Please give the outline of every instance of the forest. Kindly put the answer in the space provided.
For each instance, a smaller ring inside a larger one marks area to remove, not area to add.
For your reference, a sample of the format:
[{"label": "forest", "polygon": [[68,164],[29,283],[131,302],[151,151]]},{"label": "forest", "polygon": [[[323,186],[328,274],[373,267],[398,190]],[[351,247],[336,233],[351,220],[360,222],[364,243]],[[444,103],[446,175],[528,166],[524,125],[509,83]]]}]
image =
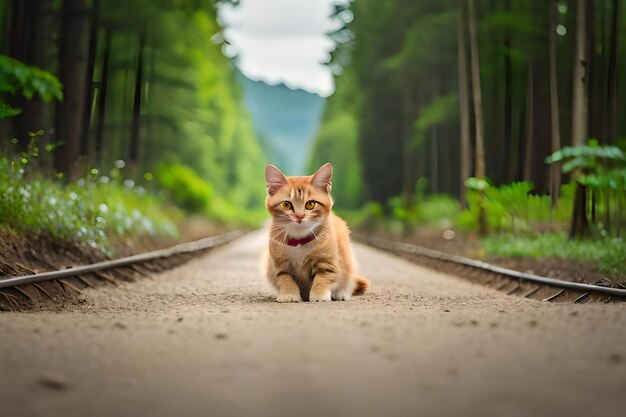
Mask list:
[{"label": "forest", "polygon": [[[621,0],[356,0],[336,2],[331,16],[339,28],[328,35],[336,46],[327,65],[334,75],[336,92],[324,102],[323,115],[307,159],[310,172],[329,160],[337,168],[332,187],[337,211],[347,217],[354,228],[409,238],[423,229],[453,230],[460,236],[478,236],[486,253],[519,256],[591,257],[605,260],[606,270],[624,274],[626,251],[623,240],[626,217],[626,156],[626,83],[626,10]],[[106,241],[108,234],[173,233],[180,220],[195,214],[232,227],[259,225],[263,218],[263,166],[274,157],[250,121],[235,60],[222,53],[226,40],[218,10],[227,0],[2,0],[1,5],[0,106],[0,223],[17,233],[44,232],[64,239],[87,238],[94,246]],[[583,242],[567,253],[553,249],[574,241]]]},{"label": "forest", "polygon": [[[257,174],[264,168],[264,157],[241,103],[241,95],[232,66],[222,52],[221,28],[217,21],[217,7],[215,1],[161,1],[7,0],[1,6],[3,26],[3,52],[0,63],[0,84],[3,95],[1,127],[5,198],[27,203],[21,194],[9,196],[18,187],[10,187],[10,182],[34,179],[70,184],[83,178],[99,188],[115,179],[129,189],[136,185],[139,190],[162,191],[186,210],[205,214],[226,222],[244,218],[246,209],[259,206],[262,201],[264,184]],[[14,227],[30,220],[14,219]]]},{"label": "forest", "polygon": [[[342,28],[332,34],[338,45],[330,65],[336,75],[337,91],[328,104],[319,135],[312,166],[337,154],[338,164],[350,170],[336,180],[341,195],[336,198],[355,208],[367,201],[379,202],[386,214],[399,207],[405,216],[419,204],[416,200],[421,195],[445,194],[457,197],[464,208],[477,197],[481,212],[488,203],[488,189],[512,184],[507,192],[551,196],[553,208],[563,193],[572,200],[571,236],[587,236],[594,226],[619,236],[623,221],[624,177],[624,151],[626,134],[626,100],[618,99],[626,94],[626,13],[619,0],[541,1],[453,1],[399,0],[382,2],[357,1],[336,7],[336,18],[343,22]],[[489,220],[478,212],[478,226],[485,234]]]},{"label": "forest", "polygon": [[470,238],[477,233],[481,247],[476,253],[509,257],[600,259],[600,269],[623,274],[626,251],[623,240],[626,209],[626,118],[626,62],[626,11],[620,0],[476,0],[458,1],[398,0],[378,2],[356,1],[336,6],[334,15],[342,26],[330,35],[338,43],[329,65],[335,75],[336,91],[327,104],[310,162],[310,169],[329,159],[343,168],[334,179],[335,199],[354,223],[437,246],[442,238],[418,238],[430,227]]}]

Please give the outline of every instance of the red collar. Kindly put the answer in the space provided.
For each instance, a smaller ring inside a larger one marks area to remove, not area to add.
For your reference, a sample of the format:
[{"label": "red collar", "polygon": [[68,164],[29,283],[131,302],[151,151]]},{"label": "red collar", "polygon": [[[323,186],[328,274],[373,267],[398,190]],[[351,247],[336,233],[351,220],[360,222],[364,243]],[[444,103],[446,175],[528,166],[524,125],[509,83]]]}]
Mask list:
[{"label": "red collar", "polygon": [[293,238],[288,238],[287,242],[288,246],[291,246],[295,247],[299,245],[304,245],[314,240],[316,236],[312,235],[310,235],[306,237],[301,239]]}]

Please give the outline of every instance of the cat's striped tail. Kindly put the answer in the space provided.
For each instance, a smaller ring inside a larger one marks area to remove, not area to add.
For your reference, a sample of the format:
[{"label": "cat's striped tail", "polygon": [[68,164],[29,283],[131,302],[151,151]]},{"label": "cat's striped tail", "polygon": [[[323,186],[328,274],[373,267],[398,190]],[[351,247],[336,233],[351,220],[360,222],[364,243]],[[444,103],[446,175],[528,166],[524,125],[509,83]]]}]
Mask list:
[{"label": "cat's striped tail", "polygon": [[353,295],[361,295],[365,293],[369,289],[370,285],[370,281],[362,276],[358,276],[357,279],[357,284],[355,289],[353,293]]}]

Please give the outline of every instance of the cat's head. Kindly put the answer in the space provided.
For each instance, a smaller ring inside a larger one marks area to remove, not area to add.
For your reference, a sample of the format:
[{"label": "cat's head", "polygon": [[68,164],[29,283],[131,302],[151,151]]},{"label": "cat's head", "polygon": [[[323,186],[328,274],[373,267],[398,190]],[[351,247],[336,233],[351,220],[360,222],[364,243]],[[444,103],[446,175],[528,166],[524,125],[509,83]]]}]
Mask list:
[{"label": "cat's head", "polygon": [[267,185],[266,207],[276,222],[285,229],[289,237],[300,238],[310,235],[324,220],[330,214],[333,203],[330,193],[333,168],[330,163],[326,163],[311,176],[295,177],[286,177],[276,166],[268,165],[265,170],[265,177]]}]

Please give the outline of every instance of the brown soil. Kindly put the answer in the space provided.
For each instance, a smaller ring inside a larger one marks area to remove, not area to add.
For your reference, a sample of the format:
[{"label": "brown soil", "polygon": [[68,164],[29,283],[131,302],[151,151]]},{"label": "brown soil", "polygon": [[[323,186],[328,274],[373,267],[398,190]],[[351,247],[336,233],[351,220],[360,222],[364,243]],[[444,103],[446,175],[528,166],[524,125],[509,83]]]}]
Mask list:
[{"label": "brown soil", "polygon": [[[21,235],[12,230],[0,229],[0,277],[14,276],[61,269],[73,266],[92,263],[110,258],[101,250],[79,242],[62,241],[47,235]],[[201,238],[226,232],[226,227],[213,224],[202,218],[192,218],[179,225],[179,237],[149,236],[120,237],[114,236],[111,241],[116,258],[163,248],[179,243],[193,241]]]},{"label": "brown soil", "polygon": [[89,263],[105,259],[106,255],[100,250],[74,242],[65,242],[46,235],[37,235],[21,236],[10,230],[0,230],[0,276],[4,277],[29,274],[65,268],[74,265]]}]

